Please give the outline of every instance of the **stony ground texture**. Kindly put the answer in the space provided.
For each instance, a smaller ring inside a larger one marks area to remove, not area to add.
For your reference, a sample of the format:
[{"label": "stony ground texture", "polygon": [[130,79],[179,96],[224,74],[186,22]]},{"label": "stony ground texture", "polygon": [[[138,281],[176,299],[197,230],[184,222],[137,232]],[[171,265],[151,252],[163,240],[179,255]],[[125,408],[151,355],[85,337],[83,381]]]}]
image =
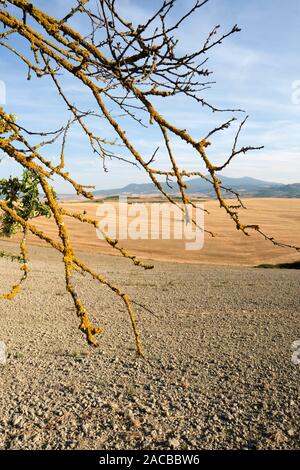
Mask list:
[{"label": "stony ground texture", "polygon": [[[291,270],[266,270],[181,264],[155,263],[155,270],[146,272],[134,267],[127,260],[101,255],[81,255],[84,259],[121,286],[132,296],[152,309],[155,315],[138,308],[138,318],[146,356],[144,360],[136,359],[130,324],[122,304],[104,287],[100,287],[88,278],[76,275],[76,283],[95,321],[106,328],[97,350],[85,345],[69,296],[64,291],[63,270],[51,249],[34,248],[31,254],[33,260],[32,271],[24,292],[14,301],[0,301],[0,339],[6,342],[9,354],[7,366],[0,366],[0,449],[212,449],[299,449],[300,367],[291,362],[291,344],[300,337],[299,272]],[[7,290],[18,278],[18,264],[0,260],[1,292]]]}]

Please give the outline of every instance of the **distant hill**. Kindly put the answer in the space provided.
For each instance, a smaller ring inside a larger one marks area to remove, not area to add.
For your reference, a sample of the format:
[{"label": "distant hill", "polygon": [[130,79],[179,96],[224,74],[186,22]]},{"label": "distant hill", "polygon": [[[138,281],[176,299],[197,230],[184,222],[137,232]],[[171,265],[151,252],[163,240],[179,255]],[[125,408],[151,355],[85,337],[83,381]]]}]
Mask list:
[{"label": "distant hill", "polygon": [[[243,197],[262,197],[295,198],[300,198],[300,183],[290,184],[285,184],[270,182],[249,177],[234,178],[222,176],[222,185],[240,193]],[[159,192],[152,182],[143,184],[129,184],[121,188],[94,191],[94,196],[135,195],[140,195],[159,194]],[[214,196],[214,191],[211,184],[200,178],[185,180],[188,185],[187,193],[192,194],[196,194],[205,197],[209,197]],[[179,192],[178,184],[174,182],[171,189],[166,183],[160,183],[166,192],[175,194]]]},{"label": "distant hill", "polygon": [[[232,177],[222,176],[222,185],[233,190],[239,192],[241,196],[251,198],[300,198],[300,183],[286,184],[266,181],[249,177],[234,178]],[[96,197],[103,197],[125,195],[151,195],[160,194],[153,183],[132,183],[120,188],[98,190],[93,193]],[[185,179],[188,186],[186,193],[208,198],[216,196],[211,184],[200,178]],[[179,193],[179,189],[177,184],[174,180],[170,188],[165,182],[161,182],[161,186],[165,191],[174,195]],[[57,194],[58,198],[62,200],[78,199],[78,196],[72,194]],[[231,197],[229,192],[227,197]],[[0,194],[0,199],[4,198]]]}]

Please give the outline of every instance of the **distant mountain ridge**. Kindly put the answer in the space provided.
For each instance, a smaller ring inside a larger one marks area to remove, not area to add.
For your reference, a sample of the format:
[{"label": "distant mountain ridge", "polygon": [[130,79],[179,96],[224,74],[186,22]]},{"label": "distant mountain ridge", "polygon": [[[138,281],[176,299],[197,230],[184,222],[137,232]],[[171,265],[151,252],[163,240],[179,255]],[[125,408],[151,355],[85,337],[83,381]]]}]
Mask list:
[{"label": "distant mountain ridge", "polygon": [[[273,182],[269,182],[249,177],[237,178],[222,176],[222,185],[240,193],[243,197],[265,197],[300,198],[300,183],[289,184],[285,184]],[[130,195],[142,195],[159,194],[158,190],[153,183],[132,183],[120,188],[100,190],[94,192],[94,196],[107,196]],[[187,194],[196,194],[205,197],[209,197],[214,196],[214,191],[211,184],[200,178],[189,179],[184,181],[188,184]],[[174,194],[179,193],[179,187],[175,181],[171,184],[171,188],[164,182],[161,183],[162,187],[166,192]]]}]

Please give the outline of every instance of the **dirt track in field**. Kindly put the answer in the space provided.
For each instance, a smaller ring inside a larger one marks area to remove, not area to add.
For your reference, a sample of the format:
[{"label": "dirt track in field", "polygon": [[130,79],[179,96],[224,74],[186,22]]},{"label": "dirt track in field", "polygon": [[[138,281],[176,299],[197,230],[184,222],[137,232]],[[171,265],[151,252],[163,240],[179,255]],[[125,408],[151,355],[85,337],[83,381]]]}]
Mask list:
[{"label": "dirt track in field", "polygon": [[[155,262],[155,269],[147,272],[139,270],[126,260],[104,255],[80,253],[81,257],[136,299],[151,308],[155,316],[138,307],[137,313],[146,359],[136,359],[130,323],[122,303],[107,290],[88,278],[75,274],[78,290],[95,323],[105,327],[98,349],[88,347],[78,329],[78,322],[69,296],[65,291],[63,269],[58,256],[49,249],[34,246],[31,250],[32,270],[23,293],[13,301],[1,300],[0,305],[0,339],[6,342],[8,350],[8,363],[0,369],[0,449],[212,449],[299,449],[300,366],[292,363],[292,343],[300,337],[299,270],[265,270],[249,268]],[[2,259],[0,263],[1,292],[7,291],[19,276],[18,265]],[[4,243],[3,248],[10,248],[12,244]]]}]

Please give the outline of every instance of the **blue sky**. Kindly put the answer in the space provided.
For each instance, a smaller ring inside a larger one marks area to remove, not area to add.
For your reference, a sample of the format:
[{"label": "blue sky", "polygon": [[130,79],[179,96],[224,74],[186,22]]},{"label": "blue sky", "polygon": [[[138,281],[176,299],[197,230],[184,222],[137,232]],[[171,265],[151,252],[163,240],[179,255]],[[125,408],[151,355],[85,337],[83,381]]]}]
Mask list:
[{"label": "blue sky", "polygon": [[[224,173],[229,176],[250,176],[267,180],[287,183],[300,182],[300,93],[294,91],[294,103],[292,84],[300,79],[300,61],[299,56],[300,30],[299,26],[300,4],[299,0],[215,0],[211,0],[184,24],[178,36],[182,51],[193,50],[216,24],[221,24],[222,31],[228,30],[236,23],[243,29],[210,52],[208,67],[215,72],[211,78],[217,82],[212,88],[204,92],[203,97],[219,107],[244,108],[250,116],[241,139],[241,144],[265,145],[263,150],[238,157]],[[6,111],[16,113],[20,125],[37,130],[58,128],[68,116],[50,81],[46,78],[26,80],[27,71],[20,61],[0,48],[0,78],[6,85]],[[67,168],[80,183],[96,185],[97,189],[123,186],[132,182],[148,182],[147,175],[140,169],[115,161],[107,162],[109,172],[105,173],[99,160],[92,153],[84,136],[75,127],[70,135],[66,151]],[[202,137],[212,128],[228,119],[231,114],[213,113],[182,97],[157,103],[160,113],[176,124],[189,130],[194,137]],[[147,159],[161,142],[160,136],[152,125],[145,129],[123,117],[121,122],[140,153]],[[162,2],[155,0],[115,0],[123,13],[133,22],[139,23]],[[74,78],[64,76],[63,81],[67,96],[82,109],[97,109],[91,97]],[[233,130],[219,136],[209,149],[211,160],[220,163],[225,160],[232,146]],[[194,153],[181,142],[174,140],[175,155],[181,167],[190,170],[204,170]],[[70,0],[35,0],[33,4],[62,18],[74,3]],[[90,121],[91,125],[100,135],[113,140],[116,134],[102,119]],[[5,158],[0,164],[0,176],[6,176],[18,170],[12,162]],[[178,0],[174,15],[193,4],[191,0]],[[161,152],[158,156],[157,166],[167,169],[165,153]],[[63,182],[55,181],[58,192],[67,192],[71,189]],[[57,148],[45,150],[45,154],[57,162]],[[84,32],[86,24],[77,18],[72,25]],[[127,156],[121,148],[117,150],[121,156]],[[243,118],[243,114],[235,113],[236,117]]]}]

